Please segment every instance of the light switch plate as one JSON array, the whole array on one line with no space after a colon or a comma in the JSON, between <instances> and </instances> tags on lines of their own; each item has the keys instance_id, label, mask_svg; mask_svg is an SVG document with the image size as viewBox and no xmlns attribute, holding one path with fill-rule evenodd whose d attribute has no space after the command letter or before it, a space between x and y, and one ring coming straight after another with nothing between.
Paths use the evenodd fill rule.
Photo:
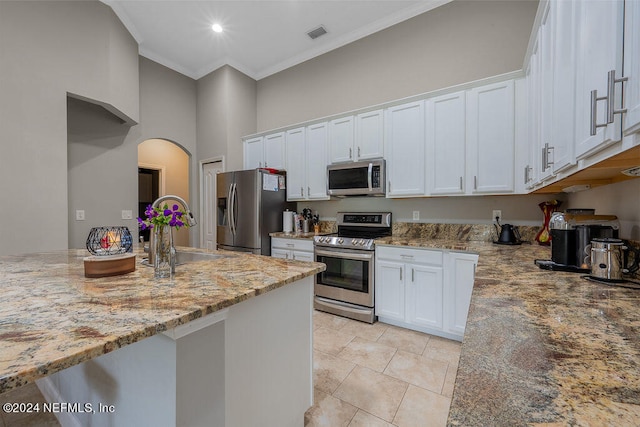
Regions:
<instances>
[{"instance_id":1,"label":"light switch plate","mask_svg":"<svg viewBox=\"0 0 640 427\"><path fill-rule=\"evenodd\" d=\"M132 210L122 210L121 213L121 218L124 220L128 220L132 219Z\"/></svg>"},{"instance_id":2,"label":"light switch plate","mask_svg":"<svg viewBox=\"0 0 640 427\"><path fill-rule=\"evenodd\" d=\"M85 211L83 210L76 210L76 219L77 221L81 221L85 220Z\"/></svg>"}]
</instances>

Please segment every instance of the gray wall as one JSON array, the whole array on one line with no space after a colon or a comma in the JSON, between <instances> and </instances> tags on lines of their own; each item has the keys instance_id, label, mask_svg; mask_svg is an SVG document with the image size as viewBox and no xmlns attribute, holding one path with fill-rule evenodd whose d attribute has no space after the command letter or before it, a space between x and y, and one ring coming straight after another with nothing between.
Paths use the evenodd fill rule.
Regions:
<instances>
[{"instance_id":1,"label":"gray wall","mask_svg":"<svg viewBox=\"0 0 640 427\"><path fill-rule=\"evenodd\" d=\"M67 152L67 93L102 102L125 119L138 121L138 64L137 45L110 8L96 1L71 2L0 1L0 145L2 152L0 159L0 191L4 204L14 211L0 225L0 254L28 252L66 248L68 239Z\"/></svg>"},{"instance_id":2,"label":"gray wall","mask_svg":"<svg viewBox=\"0 0 640 427\"><path fill-rule=\"evenodd\" d=\"M521 69L537 7L538 1L475 1L452 2L318 57L258 81L257 128L258 132L415 95L433 90Z\"/></svg>"},{"instance_id":3,"label":"gray wall","mask_svg":"<svg viewBox=\"0 0 640 427\"><path fill-rule=\"evenodd\" d=\"M225 155L225 162L226 170L235 170L242 169L243 163L241 137L256 132L256 81L229 66L225 66L218 69L197 81L197 124L198 158L202 160Z\"/></svg>"}]
</instances>

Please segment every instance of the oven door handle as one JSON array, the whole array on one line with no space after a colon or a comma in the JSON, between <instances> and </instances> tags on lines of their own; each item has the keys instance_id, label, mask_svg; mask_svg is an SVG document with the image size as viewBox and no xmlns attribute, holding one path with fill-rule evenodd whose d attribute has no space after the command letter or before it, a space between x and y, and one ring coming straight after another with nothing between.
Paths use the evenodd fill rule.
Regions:
<instances>
[{"instance_id":1,"label":"oven door handle","mask_svg":"<svg viewBox=\"0 0 640 427\"><path fill-rule=\"evenodd\" d=\"M325 256L337 258L341 258L361 260L372 260L374 256L373 251L369 253L350 252L329 250L324 250L315 248L315 255Z\"/></svg>"}]
</instances>

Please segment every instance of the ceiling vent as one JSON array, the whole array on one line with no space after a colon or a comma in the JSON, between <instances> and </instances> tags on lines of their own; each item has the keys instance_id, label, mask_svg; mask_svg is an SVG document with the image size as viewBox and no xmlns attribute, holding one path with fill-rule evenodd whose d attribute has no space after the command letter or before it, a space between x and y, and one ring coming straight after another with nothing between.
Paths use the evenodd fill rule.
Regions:
<instances>
[{"instance_id":1,"label":"ceiling vent","mask_svg":"<svg viewBox=\"0 0 640 427\"><path fill-rule=\"evenodd\" d=\"M307 35L313 40L325 34L327 34L327 30L323 27L325 26L320 25L320 26L314 29L307 32Z\"/></svg>"}]
</instances>

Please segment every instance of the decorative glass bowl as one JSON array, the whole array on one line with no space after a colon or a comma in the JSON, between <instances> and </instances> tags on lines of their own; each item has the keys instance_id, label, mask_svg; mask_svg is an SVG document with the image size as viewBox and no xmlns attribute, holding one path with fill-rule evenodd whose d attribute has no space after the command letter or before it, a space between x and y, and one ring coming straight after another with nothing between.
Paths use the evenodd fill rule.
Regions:
<instances>
[{"instance_id":1,"label":"decorative glass bowl","mask_svg":"<svg viewBox=\"0 0 640 427\"><path fill-rule=\"evenodd\" d=\"M118 255L133 251L133 243L132 236L129 229L124 226L107 226L105 227L95 227L91 229L86 241L86 248L92 255L101 256Z\"/></svg>"}]
</instances>

